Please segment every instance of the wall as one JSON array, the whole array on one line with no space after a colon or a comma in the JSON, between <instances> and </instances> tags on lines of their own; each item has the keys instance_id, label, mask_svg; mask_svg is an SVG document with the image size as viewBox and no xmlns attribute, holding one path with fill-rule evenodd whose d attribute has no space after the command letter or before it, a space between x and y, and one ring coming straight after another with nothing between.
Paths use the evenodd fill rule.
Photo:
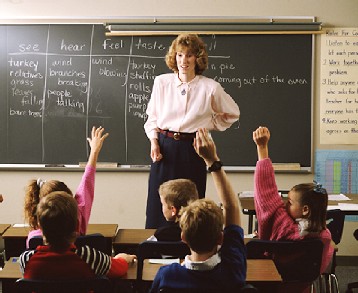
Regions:
<instances>
[{"instance_id":1,"label":"wall","mask_svg":"<svg viewBox=\"0 0 358 293\"><path fill-rule=\"evenodd\" d=\"M356 13L358 6L357 0L338 1L334 0L299 1L285 0L260 1L256 0L247 1L239 0L202 0L192 1L184 0L177 2L158 0L152 0L144 1L140 0L122 1L114 0L98 1L94 0L62 1L36 0L0 0L0 23L31 23L70 22L74 23L85 22L101 22L118 17L143 16L253 16L314 16L326 26L347 27L358 27L358 20ZM117 223L124 228L144 227L148 172L122 172L114 173L98 172L96 182L96 193L91 222L96 223ZM11 171L1 170L0 175L1 188L0 192L4 194L5 199L0 208L0 221L4 223L23 222L22 209L24 192L24 188L29 179L40 177L47 179L53 178L63 180L75 191L82 173L74 172L49 172ZM318 122L319 110L319 51L320 39L318 35L316 45L316 60L313 110L313 138L314 148L356 149L357 146L343 146L319 145L317 140L319 136ZM311 182L314 174L278 174L277 179L278 186L282 189L289 189L292 185L302 182ZM253 190L253 173L230 173L229 177L236 191L247 190ZM339 255L358 255L357 249L348 245L339 247ZM210 175L208 177L208 197L217 200ZM344 237L353 241L351 224L346 228ZM247 227L246 221L248 217L243 216L243 227Z\"/></svg>"}]
</instances>

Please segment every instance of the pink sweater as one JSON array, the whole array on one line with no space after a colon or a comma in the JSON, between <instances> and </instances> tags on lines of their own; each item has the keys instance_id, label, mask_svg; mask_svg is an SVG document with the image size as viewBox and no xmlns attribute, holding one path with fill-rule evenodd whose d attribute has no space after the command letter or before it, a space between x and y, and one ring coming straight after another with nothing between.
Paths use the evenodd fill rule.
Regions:
<instances>
[{"instance_id":1,"label":"pink sweater","mask_svg":"<svg viewBox=\"0 0 358 293\"><path fill-rule=\"evenodd\" d=\"M258 228L259 238L266 240L300 240L304 239L304 236L300 236L298 225L289 215L286 210L285 205L278 192L275 180L274 171L270 158L257 161L254 180L255 188L254 196L255 202L255 207L258 224ZM334 248L331 244L331 235L329 229L324 229L318 237L322 240L324 245L322 257L321 274L325 271L331 261L334 250Z\"/></svg>"},{"instance_id":2,"label":"pink sweater","mask_svg":"<svg viewBox=\"0 0 358 293\"><path fill-rule=\"evenodd\" d=\"M91 211L94 198L94 194L95 178L96 168L91 166L86 166L81 182L77 189L75 196L78 206L78 211L79 231L80 235L85 235L86 233ZM42 236L42 233L40 229L36 229L38 230L33 230L29 232L28 237L26 243L28 249L28 243L29 239L35 236Z\"/></svg>"}]
</instances>

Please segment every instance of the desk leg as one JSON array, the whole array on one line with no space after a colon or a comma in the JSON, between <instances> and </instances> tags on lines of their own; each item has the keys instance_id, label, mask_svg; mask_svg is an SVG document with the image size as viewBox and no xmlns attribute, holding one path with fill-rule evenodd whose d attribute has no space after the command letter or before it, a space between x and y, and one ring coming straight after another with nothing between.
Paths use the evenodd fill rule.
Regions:
<instances>
[{"instance_id":1,"label":"desk leg","mask_svg":"<svg viewBox=\"0 0 358 293\"><path fill-rule=\"evenodd\" d=\"M16 292L15 283L16 279L5 279L1 281L2 285L2 293L11 293Z\"/></svg>"},{"instance_id":2,"label":"desk leg","mask_svg":"<svg viewBox=\"0 0 358 293\"><path fill-rule=\"evenodd\" d=\"M253 215L251 214L249 215L248 228L248 234L252 234L253 230L252 228L253 226Z\"/></svg>"}]
</instances>

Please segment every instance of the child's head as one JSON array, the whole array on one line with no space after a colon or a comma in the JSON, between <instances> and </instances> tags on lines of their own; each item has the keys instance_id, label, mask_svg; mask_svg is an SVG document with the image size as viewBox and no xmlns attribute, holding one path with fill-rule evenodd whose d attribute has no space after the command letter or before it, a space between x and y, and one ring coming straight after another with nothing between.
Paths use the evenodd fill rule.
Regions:
<instances>
[{"instance_id":1,"label":"child's head","mask_svg":"<svg viewBox=\"0 0 358 293\"><path fill-rule=\"evenodd\" d=\"M78 210L77 203L73 196L63 191L57 191L49 194L41 199L37 207L37 213L38 223L43 234L46 243L56 250L65 250L69 245L75 241L78 222L77 216Z\"/></svg>"},{"instance_id":2,"label":"child's head","mask_svg":"<svg viewBox=\"0 0 358 293\"><path fill-rule=\"evenodd\" d=\"M160 199L162 204L162 210L163 214L167 221L172 221L178 219L180 209L188 205L192 201L198 199L198 192L195 183L188 179L175 179L167 181L160 185L159 190Z\"/></svg>"},{"instance_id":3,"label":"child's head","mask_svg":"<svg viewBox=\"0 0 358 293\"><path fill-rule=\"evenodd\" d=\"M206 50L206 46L204 42L198 35L194 34L180 34L172 43L166 55L166 63L169 68L175 72L178 72L178 69L176 60L176 56L177 52L187 53L191 53L196 56L196 60L195 73L198 75L202 74L205 69L207 68L208 64L208 54Z\"/></svg>"},{"instance_id":4,"label":"child's head","mask_svg":"<svg viewBox=\"0 0 358 293\"><path fill-rule=\"evenodd\" d=\"M288 199L286 207L288 212L293 219L301 218L305 218L309 220L308 232L319 232L326 228L326 215L328 200L328 195L326 190L319 185L312 183L305 183L296 185L291 189L288 195Z\"/></svg>"},{"instance_id":5,"label":"child's head","mask_svg":"<svg viewBox=\"0 0 358 293\"><path fill-rule=\"evenodd\" d=\"M55 180L45 181L38 179L36 180L31 180L26 190L25 197L25 202L24 209L25 219L33 229L38 229L38 222L36 214L37 205L43 197L54 191L63 191L71 195L73 195L71 191L64 182L59 181Z\"/></svg>"},{"instance_id":6,"label":"child's head","mask_svg":"<svg viewBox=\"0 0 358 293\"><path fill-rule=\"evenodd\" d=\"M223 229L224 219L222 210L214 201L207 199L200 199L191 203L186 207L181 210L180 225L182 232L182 240L186 242L191 249L199 254L211 252L216 253L217 245L222 243L223 235Z\"/></svg>"}]
</instances>

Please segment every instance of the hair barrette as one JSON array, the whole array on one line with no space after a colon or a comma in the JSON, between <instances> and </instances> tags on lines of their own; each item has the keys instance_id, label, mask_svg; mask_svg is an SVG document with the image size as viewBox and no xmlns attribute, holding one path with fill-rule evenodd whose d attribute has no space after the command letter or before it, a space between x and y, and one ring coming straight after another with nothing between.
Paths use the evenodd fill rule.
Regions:
<instances>
[{"instance_id":1,"label":"hair barrette","mask_svg":"<svg viewBox=\"0 0 358 293\"><path fill-rule=\"evenodd\" d=\"M45 182L46 184L46 181L41 179L42 178L38 178L37 181L37 185L40 190L41 188L42 187Z\"/></svg>"},{"instance_id":2,"label":"hair barrette","mask_svg":"<svg viewBox=\"0 0 358 293\"><path fill-rule=\"evenodd\" d=\"M321 194L327 194L327 193L326 189L321 186L323 185L318 182L314 180L313 181L313 182L315 186L313 190L315 190L313 191Z\"/></svg>"}]
</instances>

